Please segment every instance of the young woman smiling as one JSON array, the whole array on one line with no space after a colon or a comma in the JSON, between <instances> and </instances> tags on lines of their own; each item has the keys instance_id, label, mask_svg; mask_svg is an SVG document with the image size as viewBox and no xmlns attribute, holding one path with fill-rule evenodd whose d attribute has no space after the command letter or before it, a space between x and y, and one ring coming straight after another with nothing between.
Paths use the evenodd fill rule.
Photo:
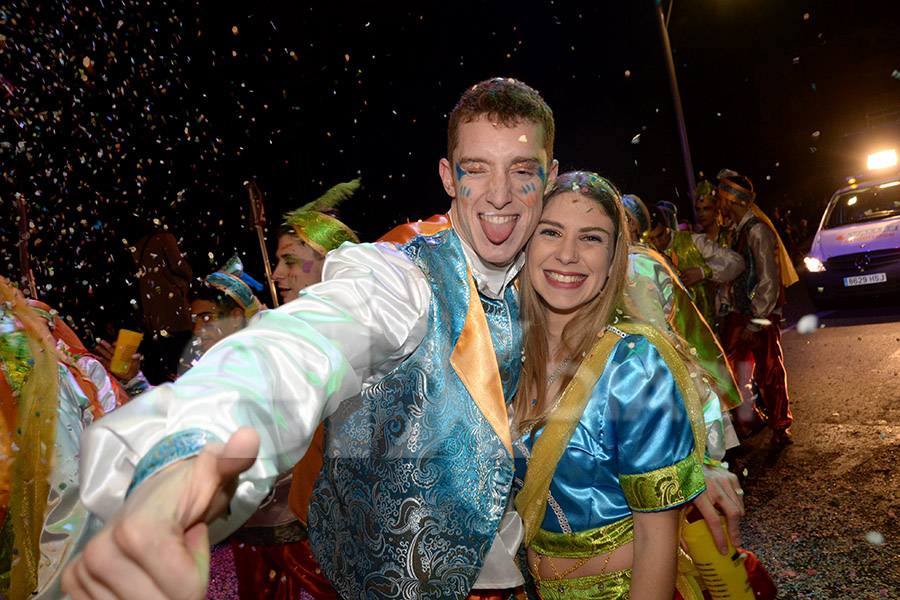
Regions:
<instances>
[{"instance_id":1,"label":"young woman smiling","mask_svg":"<svg viewBox=\"0 0 900 600\"><path fill-rule=\"evenodd\" d=\"M515 502L525 524L528 569L543 599L671 599L675 590L680 507L705 489L701 467L704 440L703 425L696 420L698 397L681 357L657 330L634 319L624 319L616 309L625 286L628 232L620 196L609 182L590 172L563 173L547 196L537 229L529 244L520 285L524 333L525 360L514 408L516 429L522 436L516 444L516 475L524 484Z\"/></svg>"}]
</instances>

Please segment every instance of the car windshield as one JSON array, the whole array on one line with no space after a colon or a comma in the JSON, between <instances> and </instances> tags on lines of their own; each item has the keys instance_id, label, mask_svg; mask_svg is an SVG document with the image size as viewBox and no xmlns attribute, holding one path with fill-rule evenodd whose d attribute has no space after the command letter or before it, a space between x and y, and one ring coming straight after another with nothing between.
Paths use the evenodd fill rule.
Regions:
<instances>
[{"instance_id":1,"label":"car windshield","mask_svg":"<svg viewBox=\"0 0 900 600\"><path fill-rule=\"evenodd\" d=\"M900 180L876 186L865 188L861 188L841 194L832 201L829 207L829 213L825 221L824 229L828 229L856 223L878 220L895 216L900 216Z\"/></svg>"}]
</instances>

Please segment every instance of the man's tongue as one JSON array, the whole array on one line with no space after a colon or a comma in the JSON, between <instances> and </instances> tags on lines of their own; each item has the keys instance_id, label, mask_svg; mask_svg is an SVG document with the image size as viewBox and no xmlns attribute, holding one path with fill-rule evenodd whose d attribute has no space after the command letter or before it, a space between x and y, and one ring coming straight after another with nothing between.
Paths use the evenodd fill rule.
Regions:
<instances>
[{"instance_id":1,"label":"man's tongue","mask_svg":"<svg viewBox=\"0 0 900 600\"><path fill-rule=\"evenodd\" d=\"M491 220L482 217L481 224L483 231L488 239L494 244L501 244L507 240L515 228L516 223L516 219L504 219L499 222L495 219Z\"/></svg>"}]
</instances>

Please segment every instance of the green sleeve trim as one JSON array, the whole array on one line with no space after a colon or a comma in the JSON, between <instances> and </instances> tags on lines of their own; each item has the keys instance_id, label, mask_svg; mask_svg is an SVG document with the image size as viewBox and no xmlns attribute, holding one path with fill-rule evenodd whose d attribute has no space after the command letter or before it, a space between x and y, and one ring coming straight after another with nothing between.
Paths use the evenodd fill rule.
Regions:
<instances>
[{"instance_id":1,"label":"green sleeve trim","mask_svg":"<svg viewBox=\"0 0 900 600\"><path fill-rule=\"evenodd\" d=\"M633 475L620 475L620 483L629 505L633 510L641 512L664 510L683 504L690 500L705 489L705 482L702 469L702 462L695 449L688 457L673 465L648 473Z\"/></svg>"}]
</instances>

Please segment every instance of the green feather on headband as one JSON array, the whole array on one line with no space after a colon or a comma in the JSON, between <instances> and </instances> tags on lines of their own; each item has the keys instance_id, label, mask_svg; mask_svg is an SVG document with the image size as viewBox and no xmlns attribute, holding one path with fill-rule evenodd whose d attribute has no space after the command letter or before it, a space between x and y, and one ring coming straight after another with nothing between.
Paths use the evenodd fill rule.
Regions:
<instances>
[{"instance_id":1,"label":"green feather on headband","mask_svg":"<svg viewBox=\"0 0 900 600\"><path fill-rule=\"evenodd\" d=\"M292 228L298 236L315 250L323 255L336 248L345 241L359 243L358 237L346 225L324 212L336 207L340 203L349 198L361 187L361 178L357 178L349 182L340 183L332 187L317 199L285 215L284 225Z\"/></svg>"},{"instance_id":2,"label":"green feather on headband","mask_svg":"<svg viewBox=\"0 0 900 600\"><path fill-rule=\"evenodd\" d=\"M314 211L323 212L336 207L340 203L349 198L361 187L361 178L357 178L351 181L337 184L325 192L322 196L287 215L288 219L299 213L312 210Z\"/></svg>"}]
</instances>

